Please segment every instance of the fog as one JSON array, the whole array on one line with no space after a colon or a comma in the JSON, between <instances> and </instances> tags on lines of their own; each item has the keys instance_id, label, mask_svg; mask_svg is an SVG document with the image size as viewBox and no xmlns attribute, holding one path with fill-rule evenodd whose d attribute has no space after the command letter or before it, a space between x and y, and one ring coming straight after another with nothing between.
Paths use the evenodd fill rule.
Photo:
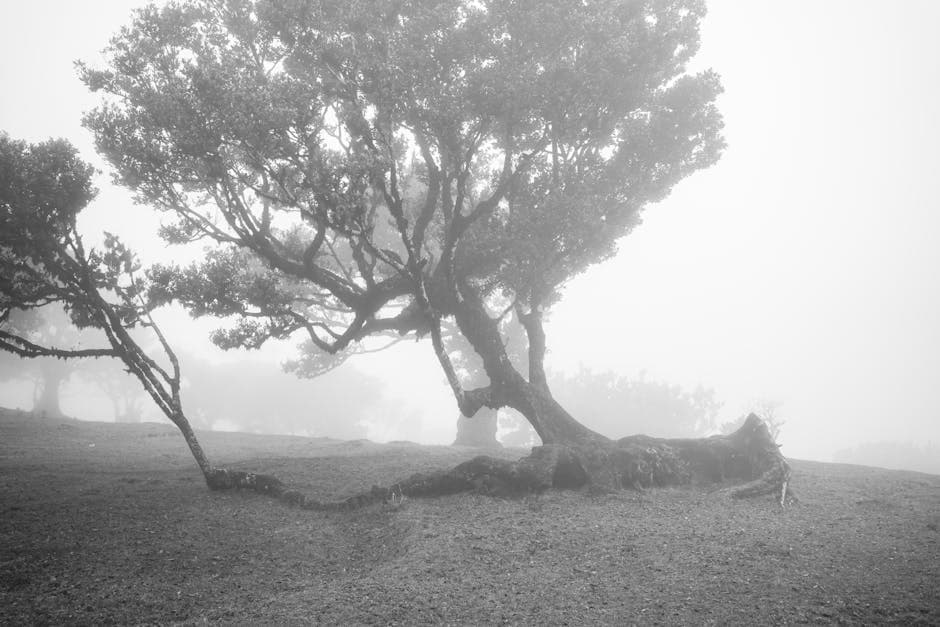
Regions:
<instances>
[{"instance_id":1,"label":"fog","mask_svg":"<svg viewBox=\"0 0 940 627\"><path fill-rule=\"evenodd\" d=\"M668 199L645 210L643 224L622 242L616 257L572 281L548 319L549 367L560 374L590 370L666 382L691 391L701 385L722 402L719 422L728 422L759 403L778 403L784 455L799 458L901 466L918 455L883 451L922 451L929 459L940 442L940 171L940 128L934 116L940 109L940 42L933 31L940 18L940 3L907 1L886 11L884 3L830 0L825 3L710 1L696 65L720 72L726 92L719 101L729 146L719 164L682 182ZM217 391L224 395L244 367L259 373L257 395L272 391L271 409L290 407L288 417L237 425L224 416L206 418L205 427L259 429L273 426L283 432L450 444L455 434L456 409L428 342L404 342L388 352L358 356L320 382L286 382L278 364L293 355L292 345L278 344L253 354L220 352L207 341L212 321L192 321L180 310L164 310L156 315L173 344L186 347L184 375L215 365ZM66 137L103 170L79 117L96 102L74 76L73 60L92 60L138 1L82 3L46 0L7 4L0 28L0 128L15 138L37 141L51 136ZM98 182L102 192L81 223L89 239L105 229L121 234L148 262L197 256L199 251L168 250L153 235L159 220L145 207L138 207L103 174ZM105 394L77 377L63 389L63 411L82 418L111 420L115 414ZM0 384L0 406L28 407L33 394L30 382ZM354 402L349 414L317 412L326 394L333 404L338 391ZM276 395L309 393L307 413ZM146 406L143 417L158 419L155 409ZM916 469L940 472L921 463Z\"/></svg>"}]
</instances>

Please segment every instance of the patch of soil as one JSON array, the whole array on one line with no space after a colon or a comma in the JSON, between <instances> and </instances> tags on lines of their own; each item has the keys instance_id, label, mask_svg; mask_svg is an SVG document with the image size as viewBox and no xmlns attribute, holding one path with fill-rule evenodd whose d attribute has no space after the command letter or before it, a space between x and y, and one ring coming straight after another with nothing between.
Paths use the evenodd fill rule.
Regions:
<instances>
[{"instance_id":1,"label":"patch of soil","mask_svg":"<svg viewBox=\"0 0 940 627\"><path fill-rule=\"evenodd\" d=\"M723 492L688 488L596 495L556 491L513 501L470 494L329 514L293 509L256 494L208 491L181 438L171 427L46 420L0 411L0 624L71 623L276 623L295 622L410 624L421 623L621 624L638 623L751 624L809 622L940 624L940 476L853 466L794 461L792 482L800 501L782 511L771 498L732 500ZM446 467L479 454L474 449L205 432L201 437L209 457L220 465L273 474L315 498L336 499L424 470ZM521 450L496 453L507 458L521 457Z\"/></svg>"}]
</instances>

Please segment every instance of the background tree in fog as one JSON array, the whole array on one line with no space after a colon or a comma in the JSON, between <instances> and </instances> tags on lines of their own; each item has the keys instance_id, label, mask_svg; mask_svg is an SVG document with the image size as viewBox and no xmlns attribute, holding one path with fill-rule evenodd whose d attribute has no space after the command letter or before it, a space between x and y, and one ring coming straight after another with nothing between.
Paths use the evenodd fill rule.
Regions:
<instances>
[{"instance_id":1,"label":"background tree in fog","mask_svg":"<svg viewBox=\"0 0 940 627\"><path fill-rule=\"evenodd\" d=\"M629 378L610 371L597 373L583 368L575 374L550 373L549 378L553 392L557 398L589 427L611 438L619 438L628 434L639 433L658 437L683 438L706 435L717 427L717 417L722 404L716 400L714 390L698 387L690 392L677 385L649 379L642 373L637 378ZM535 433L508 416L502 429L509 431L503 442L509 445L531 441Z\"/></svg>"},{"instance_id":2,"label":"background tree in fog","mask_svg":"<svg viewBox=\"0 0 940 627\"><path fill-rule=\"evenodd\" d=\"M202 428L222 427L250 432L270 432L324 436L342 439L366 438L368 422L383 414L381 404L383 385L378 379L362 373L348 365L310 380L285 373L270 363L248 357L232 362L212 363L195 355L184 353L179 357L186 368L182 393L190 417L194 424Z\"/></svg>"},{"instance_id":3,"label":"background tree in fog","mask_svg":"<svg viewBox=\"0 0 940 627\"><path fill-rule=\"evenodd\" d=\"M62 389L76 371L78 364L74 361L47 357L31 360L22 358L13 353L4 351L0 355L0 378L9 381L30 381L33 385L33 415L44 417L62 417L61 398ZM41 310L13 311L4 325L34 342L59 347L76 346L91 341L90 333L79 331L72 323L63 309L55 305L48 305Z\"/></svg>"},{"instance_id":4,"label":"background tree in fog","mask_svg":"<svg viewBox=\"0 0 940 627\"><path fill-rule=\"evenodd\" d=\"M610 371L599 373L583 368L578 373L569 375L562 373L555 374L551 379L556 396L593 428L614 439L634 433L670 438L691 437L705 435L717 426L717 417L722 405L715 397L714 391L700 386L691 391L684 390L681 386L647 378L644 372L634 379Z\"/></svg>"},{"instance_id":5,"label":"background tree in fog","mask_svg":"<svg viewBox=\"0 0 940 627\"><path fill-rule=\"evenodd\" d=\"M32 384L32 410L38 413L37 408L39 399L43 389L42 380L38 362L26 360L11 352L0 351L0 382L7 382L11 383L23 381ZM17 333L25 335L36 333L40 318L38 313L15 310L10 313L3 327L15 329Z\"/></svg>"},{"instance_id":6,"label":"background tree in fog","mask_svg":"<svg viewBox=\"0 0 940 627\"><path fill-rule=\"evenodd\" d=\"M149 400L139 381L123 367L121 362L116 360L94 360L84 362L76 369L76 376L83 383L97 387L108 399L111 404L115 421L127 423L138 423L143 420L146 406Z\"/></svg>"},{"instance_id":7,"label":"background tree in fog","mask_svg":"<svg viewBox=\"0 0 940 627\"><path fill-rule=\"evenodd\" d=\"M894 441L881 441L879 442L867 442L851 447L838 450L833 454L833 461L837 462L895 469L904 469L940 475L940 446L931 442L921 442L917 443Z\"/></svg>"}]
</instances>

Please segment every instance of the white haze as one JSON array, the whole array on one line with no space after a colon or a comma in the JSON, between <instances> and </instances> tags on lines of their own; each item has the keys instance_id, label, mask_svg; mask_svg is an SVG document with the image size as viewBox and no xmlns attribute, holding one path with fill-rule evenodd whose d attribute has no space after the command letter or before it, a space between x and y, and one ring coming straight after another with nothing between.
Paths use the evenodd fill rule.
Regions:
<instances>
[{"instance_id":1,"label":"white haze","mask_svg":"<svg viewBox=\"0 0 940 627\"><path fill-rule=\"evenodd\" d=\"M729 148L718 165L685 181L660 205L648 208L643 225L623 241L617 257L575 279L548 323L551 368L576 371L580 366L715 389L728 421L761 399L779 402L785 455L829 461L838 449L884 440L940 444L940 2L710 2L697 67L712 67L722 75L726 91L720 100ZM73 73L72 61L91 60L139 2L7 1L0 24L0 128L16 138L69 137L89 160L99 163L79 115L95 103ZM410 344L392 353L355 358L359 369L382 378L390 409L401 415L377 423L370 435L379 438L446 443L453 439L456 410L426 344ZM83 224L91 238L104 228L119 233L150 260L180 257L152 238L158 220L101 176L102 192ZM201 347L206 359L224 361L240 358L214 350L205 339L210 324L189 322L179 311L160 314L175 341ZM64 408L85 417L99 408L78 409L84 394L72 389ZM22 397L9 386L0 388L0 405L16 405ZM273 366L292 351L282 346L266 353ZM382 428L381 424L402 424L408 428Z\"/></svg>"}]
</instances>

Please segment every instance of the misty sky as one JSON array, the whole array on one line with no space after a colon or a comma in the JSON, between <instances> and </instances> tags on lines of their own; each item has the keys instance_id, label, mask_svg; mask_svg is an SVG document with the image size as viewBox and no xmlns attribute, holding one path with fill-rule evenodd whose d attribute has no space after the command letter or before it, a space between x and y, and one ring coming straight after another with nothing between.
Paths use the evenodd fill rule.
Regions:
<instances>
[{"instance_id":1,"label":"misty sky","mask_svg":"<svg viewBox=\"0 0 940 627\"><path fill-rule=\"evenodd\" d=\"M940 20L940 3L930 0L893 3L842 0L784 2L727 0L710 2L697 67L712 67L722 75L726 92L720 99L729 147L718 165L683 182L666 201L646 210L643 224L622 242L619 256L573 281L549 321L549 366L558 369L615 369L631 376L645 370L650 378L715 388L729 420L758 400L777 401L786 424L781 438L788 456L828 460L836 449L876 439L940 443L940 153L940 126L934 117L940 109L940 41L934 32ZM7 0L0 23L0 128L16 138L38 141L54 135L71 139L87 159L97 163L88 133L79 126L81 113L96 103L75 77L73 60L93 60L138 1ZM411 344L395 354L356 359L362 370L386 376L404 403L423 412L423 429L409 437L427 442L451 442L456 410L427 346ZM102 192L83 225L88 231L115 230L151 260L170 255L152 236L156 219L112 187L106 174L99 182ZM190 336L193 327L166 313L174 334ZM400 374L407 359L410 371L427 373L412 383ZM210 325L198 325L200 339Z\"/></svg>"}]
</instances>

